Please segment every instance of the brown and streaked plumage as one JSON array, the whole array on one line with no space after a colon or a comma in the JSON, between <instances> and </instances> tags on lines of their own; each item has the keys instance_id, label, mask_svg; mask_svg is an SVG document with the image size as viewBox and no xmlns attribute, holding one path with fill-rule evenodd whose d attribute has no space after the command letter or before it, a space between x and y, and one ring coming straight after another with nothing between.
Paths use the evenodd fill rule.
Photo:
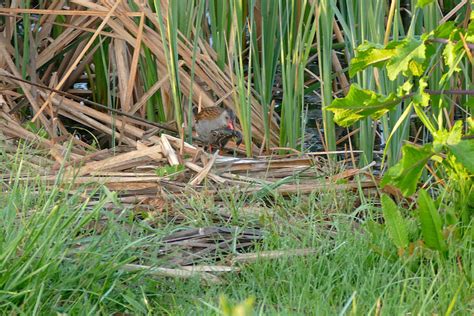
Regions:
<instances>
[{"instance_id":1,"label":"brown and streaked plumage","mask_svg":"<svg viewBox=\"0 0 474 316\"><path fill-rule=\"evenodd\" d=\"M212 146L213 145L218 146L221 148L232 138L236 138L239 145L242 138L241 133L235 130L235 115L231 109L215 106L203 108L198 114L196 107L193 111L195 116L195 124L194 126L199 138L205 143Z\"/></svg>"},{"instance_id":2,"label":"brown and streaked plumage","mask_svg":"<svg viewBox=\"0 0 474 316\"><path fill-rule=\"evenodd\" d=\"M236 143L237 147L238 146L242 143L242 135L239 131L235 130L232 130L228 128L224 128L222 129L218 129L211 132L210 140L210 144L218 146L220 148L224 148L228 142L229 140L234 139Z\"/></svg>"}]
</instances>

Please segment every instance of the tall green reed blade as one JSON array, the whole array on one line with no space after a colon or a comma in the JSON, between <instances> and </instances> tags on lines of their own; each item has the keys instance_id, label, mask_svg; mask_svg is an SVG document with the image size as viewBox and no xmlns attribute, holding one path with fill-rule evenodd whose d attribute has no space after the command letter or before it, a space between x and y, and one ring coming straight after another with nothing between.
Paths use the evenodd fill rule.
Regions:
<instances>
[{"instance_id":1,"label":"tall green reed blade","mask_svg":"<svg viewBox=\"0 0 474 316\"><path fill-rule=\"evenodd\" d=\"M270 145L270 123L269 110L273 95L272 92L278 61L278 53L280 49L281 37L278 26L279 6L277 2L272 0L261 0L256 3L256 8L260 14L251 20L253 31L250 33L253 47L252 52L252 57L254 61L254 66L253 68L255 77L254 81L256 90L260 98L260 102L262 106L262 110L264 126L265 140L265 148L269 149ZM253 0L249 9L252 10L255 8L255 2Z\"/></svg>"},{"instance_id":2,"label":"tall green reed blade","mask_svg":"<svg viewBox=\"0 0 474 316\"><path fill-rule=\"evenodd\" d=\"M314 21L315 3L304 0L289 0L287 1L279 0L279 27L281 35L280 58L282 73L283 97L281 114L280 137L280 145L283 147L298 148L302 149L303 145L304 130L305 122L302 113L304 106L304 71L308 60L309 54L316 32L316 24Z\"/></svg>"},{"instance_id":3,"label":"tall green reed blade","mask_svg":"<svg viewBox=\"0 0 474 316\"><path fill-rule=\"evenodd\" d=\"M140 57L142 62L140 64L140 72L143 79L146 90L149 90L158 80L158 74L157 63L155 58L148 47L143 46L144 56ZM146 115L148 120L162 122L166 121L166 116L163 104L162 96L160 89L147 101L146 108Z\"/></svg>"},{"instance_id":4,"label":"tall green reed blade","mask_svg":"<svg viewBox=\"0 0 474 316\"><path fill-rule=\"evenodd\" d=\"M93 86L95 87L94 91L93 96L94 101L101 104L109 104L109 95L110 79L108 70L109 58L109 48L110 40L106 39L104 42L100 37L96 40L96 44L100 44L100 48L94 53L93 58L94 69L95 79ZM88 80L92 81L91 76Z\"/></svg>"},{"instance_id":5,"label":"tall green reed blade","mask_svg":"<svg viewBox=\"0 0 474 316\"><path fill-rule=\"evenodd\" d=\"M360 130L359 135L359 145L363 153L362 159L360 161L361 165L364 165L373 160L373 153L375 133L374 134L373 121L369 118L368 118L361 121L359 126ZM369 40L372 34L377 35L377 31L374 29L377 25L370 26L369 21L373 13L374 14L373 10L374 2L369 0L365 0L363 1L359 1L358 6L359 19L358 24L360 25L359 30L360 30L358 44L360 44L365 40ZM363 87L374 88L375 82L373 72L366 71L359 76L358 75L358 80L362 85ZM379 30L378 34L380 34Z\"/></svg>"},{"instance_id":6,"label":"tall green reed blade","mask_svg":"<svg viewBox=\"0 0 474 316\"><path fill-rule=\"evenodd\" d=\"M188 8L184 7L188 13L180 13L179 16L186 16L187 18L182 21L180 19L179 28L186 38L191 39L193 44L191 70L191 82L189 94L187 97L188 101L187 108L185 112L187 116L186 118L187 124L185 131L187 141L192 142L192 131L193 123L192 125L193 118L192 114L193 100L193 88L195 73L195 69L197 54L199 46L199 42L202 36L202 19L204 15L205 5L206 4L204 0L199 0L197 3L193 0L193 8Z\"/></svg>"},{"instance_id":7,"label":"tall green reed blade","mask_svg":"<svg viewBox=\"0 0 474 316\"><path fill-rule=\"evenodd\" d=\"M347 0L338 7L333 4L333 8L338 21L344 31L345 41L348 53L347 59L350 61L357 54L356 49L359 45L367 41L383 44L392 38L397 38L404 35L404 31L401 25L400 8L399 0L393 0L388 8L386 1L364 0L356 2ZM384 94L395 91L401 82L399 79L393 82L388 79L387 73L383 70L376 69L371 67L356 75L352 80L364 88L375 89ZM357 141L359 147L363 152L363 157L359 160L362 165L373 160L373 155L376 123L369 118L361 121L359 124L360 131ZM392 138L397 140L390 143L386 151L388 157L389 165L393 165L398 161L401 150L402 140L407 137L408 126L406 123L402 128L396 131ZM382 127L383 143L391 134L392 130L396 123L403 113L401 106L399 106L381 119ZM385 24L385 17L388 11L388 25Z\"/></svg>"},{"instance_id":8,"label":"tall green reed blade","mask_svg":"<svg viewBox=\"0 0 474 316\"><path fill-rule=\"evenodd\" d=\"M95 82L90 76L89 80L95 89L93 97L95 102L106 105L110 108L116 108L117 98L112 95L111 91L115 91L114 87L116 83L114 79L110 74L115 72L109 68L114 67L114 64L110 64L110 39L108 38L104 39L99 36L97 39L97 44L99 45L99 49L94 54L93 59L95 74ZM116 128L115 115L112 113L112 122L111 126L112 130L111 144L115 149L115 134ZM91 73L90 69L88 72Z\"/></svg>"},{"instance_id":9,"label":"tall green reed blade","mask_svg":"<svg viewBox=\"0 0 474 316\"><path fill-rule=\"evenodd\" d=\"M230 5L231 5L229 1L215 0L208 0L208 10L210 22L211 38L211 43L213 48L217 54L217 64L223 70L227 60L227 41L228 41L231 29L232 19L228 17L232 17L232 14L230 10Z\"/></svg>"},{"instance_id":10,"label":"tall green reed blade","mask_svg":"<svg viewBox=\"0 0 474 316\"><path fill-rule=\"evenodd\" d=\"M316 17L318 28L317 36L318 62L322 81L321 84L322 106L325 107L331 104L332 100L332 50L333 26L334 16L332 0L321 0L318 9L319 16ZM332 151L336 150L336 141L335 124L333 118L333 112L322 110L325 142L326 144L326 150Z\"/></svg>"},{"instance_id":11,"label":"tall green reed blade","mask_svg":"<svg viewBox=\"0 0 474 316\"><path fill-rule=\"evenodd\" d=\"M178 51L177 47L178 37L177 35L178 31L178 24L179 1L170 1L169 3L166 22L166 28L164 27L163 14L161 6L157 0L154 0L155 9L160 30L161 39L163 44L165 55L167 62L167 68L170 78L173 99L175 120L176 120L177 126L181 136L182 137L181 127L183 123L183 115L181 105L181 96L178 63Z\"/></svg>"},{"instance_id":12,"label":"tall green reed blade","mask_svg":"<svg viewBox=\"0 0 474 316\"><path fill-rule=\"evenodd\" d=\"M139 75L143 81L146 92L159 80L157 62L155 57L146 45L142 45L143 55L140 56L139 69ZM157 90L147 101L145 109L147 119L154 122L166 122L166 116L161 93L161 90ZM141 10L135 1L129 0L128 3L131 8L135 11ZM145 24L149 27L154 28L153 24L150 20L145 20ZM139 23L139 17L136 18L136 23Z\"/></svg>"},{"instance_id":13,"label":"tall green reed blade","mask_svg":"<svg viewBox=\"0 0 474 316\"><path fill-rule=\"evenodd\" d=\"M179 36L184 37L186 42L192 42L193 46L192 54L191 73L191 79L189 95L187 95L187 103L185 112L186 116L184 131L186 136L186 140L192 142L192 122L193 118L192 114L193 100L193 88L195 72L195 66L199 42L201 37L202 19L204 15L205 1L201 0L193 0L191 1L181 2L177 8L178 12L176 14L177 18L177 27L179 31ZM185 105L184 104L185 100L183 100L183 110Z\"/></svg>"},{"instance_id":14,"label":"tall green reed blade","mask_svg":"<svg viewBox=\"0 0 474 316\"><path fill-rule=\"evenodd\" d=\"M399 129L395 130L397 123L404 114L404 111L401 105L382 117L381 121L382 127L382 134L384 138L384 141L392 140L385 144L385 150L387 158L387 162L388 166L392 166L396 164L401 157L401 150L404 140L408 139L410 120L406 120ZM387 44L390 38L397 40L401 37L405 37L403 25L399 22L401 21L400 10L400 5L398 0L392 0L390 6L388 20L385 29L385 35L383 40L383 44ZM388 80L386 70L378 71L380 83L380 92L386 94L396 90L402 83L402 81L399 77L397 80L393 81ZM408 117L410 114L405 113Z\"/></svg>"},{"instance_id":15,"label":"tall green reed blade","mask_svg":"<svg viewBox=\"0 0 474 316\"><path fill-rule=\"evenodd\" d=\"M252 54L249 55L248 68L248 73L245 72L244 50L243 35L246 30L245 26L247 18L246 0L232 0L230 3L230 9L232 21L229 41L227 49L228 55L229 65L236 78L233 86L237 86L233 95L235 105L242 129L247 155L251 156L252 152L251 97L251 86ZM253 20L253 9L250 13L250 20ZM252 34L252 23L250 25L249 33ZM250 45L254 46L251 40ZM254 48L250 47L250 51Z\"/></svg>"},{"instance_id":16,"label":"tall green reed blade","mask_svg":"<svg viewBox=\"0 0 474 316\"><path fill-rule=\"evenodd\" d=\"M177 26L182 35L186 38L190 39L192 35L192 31L195 26L195 21L196 19L202 22L201 17L203 16L196 16L197 10L202 1L196 0L189 0L180 2L178 7L177 22Z\"/></svg>"},{"instance_id":17,"label":"tall green reed blade","mask_svg":"<svg viewBox=\"0 0 474 316\"><path fill-rule=\"evenodd\" d=\"M400 10L400 5L398 0L393 0L389 4L382 2L371 3L370 11L367 21L367 33L370 41L386 45L389 40L404 37L404 31L400 22L401 18L399 14ZM389 166L393 165L399 160L403 141L408 138L409 126L409 120L407 120L397 129L397 123L404 114L404 108L400 105L382 117L380 121L381 127L381 145L385 146L386 159ZM398 87L403 83L400 77L393 81L389 81L387 72L384 70L373 68L371 72L372 87L377 88L378 92L385 94L397 91ZM374 122L370 120L361 123L362 131L359 139L364 151L364 156L366 160L362 160L361 165L373 159L373 155L369 154L369 150L372 152L374 148L375 132L378 122ZM386 12L388 12L387 20L384 19Z\"/></svg>"}]
</instances>

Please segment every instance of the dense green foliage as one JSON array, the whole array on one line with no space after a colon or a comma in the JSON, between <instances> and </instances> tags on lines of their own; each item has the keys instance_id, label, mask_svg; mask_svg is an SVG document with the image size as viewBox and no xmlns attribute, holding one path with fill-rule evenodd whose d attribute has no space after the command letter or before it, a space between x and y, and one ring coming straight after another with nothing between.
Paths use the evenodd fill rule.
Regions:
<instances>
[{"instance_id":1,"label":"dense green foliage","mask_svg":"<svg viewBox=\"0 0 474 316\"><path fill-rule=\"evenodd\" d=\"M409 118L409 114L413 109L434 141L421 145L408 143L403 146L401 160L386 172L381 182L382 187L389 185L395 185L405 197L412 196L416 193L424 171L430 171L436 183L431 178L425 177L425 184L430 186L433 193L438 192L439 197L435 202L424 189L419 192L417 218L421 231L422 243L418 244L438 251L445 256L448 251L455 251L463 235L473 237L472 225L474 218L474 189L473 184L474 170L473 166L474 146L472 120L469 116L464 122L460 120L447 129L444 114L434 117L428 111L429 106L441 110L449 108L449 103L433 99L431 95L443 95L444 91L429 90L428 76L433 71L433 67L442 67L442 74L440 84L444 89L454 74L460 71L460 65L464 59L470 59L470 52L461 39L474 39L474 14L467 29L452 22L444 23L431 32L423 34L420 38L410 37L400 41L390 41L385 47L370 43L365 43L359 47L357 56L352 61L350 71L352 76L369 67L385 68L391 80L395 80L401 75L404 81L398 89L387 96L353 85L345 98L335 100L327 109L335 113L335 121L346 126L370 116L374 121L393 109L394 105L403 101L407 104L392 133ZM388 233L398 250L399 255L403 255L409 246L406 224L395 204L388 196L383 196L382 202ZM441 64L436 62L440 55L444 57ZM453 91L468 95L470 91ZM440 38L448 42L440 44Z\"/></svg>"}]
</instances>

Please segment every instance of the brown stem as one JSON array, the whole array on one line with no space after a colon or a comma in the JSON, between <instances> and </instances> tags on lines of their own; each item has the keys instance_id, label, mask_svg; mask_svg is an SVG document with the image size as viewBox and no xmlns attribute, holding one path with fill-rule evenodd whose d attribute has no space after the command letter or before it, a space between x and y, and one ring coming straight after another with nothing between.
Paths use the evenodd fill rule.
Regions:
<instances>
[{"instance_id":1,"label":"brown stem","mask_svg":"<svg viewBox=\"0 0 474 316\"><path fill-rule=\"evenodd\" d=\"M451 41L447 39L439 38L433 38L427 41L439 43L446 44L450 42L454 43L455 44L458 42L456 41ZM470 43L468 43L466 44L469 49L474 50L474 44Z\"/></svg>"}]
</instances>

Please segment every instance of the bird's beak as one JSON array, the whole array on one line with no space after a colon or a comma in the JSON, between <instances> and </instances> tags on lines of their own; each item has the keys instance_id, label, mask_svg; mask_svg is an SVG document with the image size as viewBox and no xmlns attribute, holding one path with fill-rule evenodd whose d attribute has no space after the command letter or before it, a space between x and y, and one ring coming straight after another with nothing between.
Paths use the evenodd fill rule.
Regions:
<instances>
[{"instance_id":1,"label":"bird's beak","mask_svg":"<svg viewBox=\"0 0 474 316\"><path fill-rule=\"evenodd\" d=\"M233 120L229 120L227 126L229 129L234 130L235 130L234 125L232 121Z\"/></svg>"}]
</instances>

